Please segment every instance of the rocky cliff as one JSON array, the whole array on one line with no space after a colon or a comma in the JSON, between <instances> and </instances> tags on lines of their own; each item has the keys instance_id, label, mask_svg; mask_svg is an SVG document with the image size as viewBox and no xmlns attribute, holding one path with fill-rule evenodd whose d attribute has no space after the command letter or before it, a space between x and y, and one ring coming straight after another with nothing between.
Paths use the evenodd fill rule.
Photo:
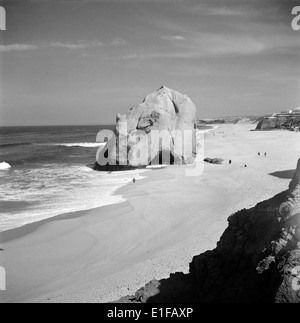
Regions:
<instances>
[{"instance_id":1,"label":"rocky cliff","mask_svg":"<svg viewBox=\"0 0 300 323\"><path fill-rule=\"evenodd\" d=\"M144 167L150 164L169 163L188 164L194 161L196 150L195 124L196 120L196 107L189 97L164 86L157 91L147 96L142 103L134 107L125 115L118 115L115 134L106 145L98 157L94 168L97 170L115 170Z\"/></svg>"},{"instance_id":2,"label":"rocky cliff","mask_svg":"<svg viewBox=\"0 0 300 323\"><path fill-rule=\"evenodd\" d=\"M224 303L232 302L271 303L300 303L300 160L299 158L297 169L287 191L283 192L271 199L258 204L253 208L248 210L244 209L229 217L229 225L217 245L216 249L195 257L190 265L190 275L179 274L173 275L167 280L151 282L134 296L121 299L122 302L175 302Z\"/></svg>"},{"instance_id":3,"label":"rocky cliff","mask_svg":"<svg viewBox=\"0 0 300 323\"><path fill-rule=\"evenodd\" d=\"M279 116L266 117L262 118L258 123L256 130L264 130L283 129L292 130L296 127L300 127L300 115L289 116L289 115L282 116L278 115Z\"/></svg>"},{"instance_id":4,"label":"rocky cliff","mask_svg":"<svg viewBox=\"0 0 300 323\"><path fill-rule=\"evenodd\" d=\"M260 203L252 209L240 211L229 218L229 226L223 235L216 249L195 257L190 267L192 276L197 285L197 300L203 302L300 302L300 183L300 161L299 159L297 170L288 190L267 201Z\"/></svg>"}]
</instances>

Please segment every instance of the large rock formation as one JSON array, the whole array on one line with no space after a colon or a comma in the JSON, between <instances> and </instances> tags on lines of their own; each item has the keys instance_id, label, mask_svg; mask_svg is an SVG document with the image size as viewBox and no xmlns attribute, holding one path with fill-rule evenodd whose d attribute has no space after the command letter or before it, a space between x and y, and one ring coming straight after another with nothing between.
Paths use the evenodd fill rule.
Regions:
<instances>
[{"instance_id":1,"label":"large rock formation","mask_svg":"<svg viewBox=\"0 0 300 323\"><path fill-rule=\"evenodd\" d=\"M262 118L258 123L256 130L266 130L283 129L292 130L295 128L300 126L300 114L299 116L295 115L276 115L278 116L266 117Z\"/></svg>"},{"instance_id":2,"label":"large rock formation","mask_svg":"<svg viewBox=\"0 0 300 323\"><path fill-rule=\"evenodd\" d=\"M273 129L280 128L280 126L287 120L280 118L280 119L276 117L264 117L258 124L256 130L268 130Z\"/></svg>"},{"instance_id":3,"label":"large rock formation","mask_svg":"<svg viewBox=\"0 0 300 323\"><path fill-rule=\"evenodd\" d=\"M115 133L99 155L95 167L98 170L116 170L143 167L151 164L168 163L189 164L194 161L196 150L195 126L196 118L196 107L188 96L167 88L163 86L157 91L147 96L142 103L133 107L125 116L118 115Z\"/></svg>"},{"instance_id":4,"label":"large rock formation","mask_svg":"<svg viewBox=\"0 0 300 323\"><path fill-rule=\"evenodd\" d=\"M300 303L300 160L299 158L297 169L288 190L248 210L244 209L229 217L229 225L219 242L216 249L195 257L190 266L190 275L179 274L173 275L168 279L159 282L154 281L139 291L134 296L121 299L121 302L170 302L174 301L179 302L214 303L219 302L226 303L230 302L273 303Z\"/></svg>"}]
</instances>

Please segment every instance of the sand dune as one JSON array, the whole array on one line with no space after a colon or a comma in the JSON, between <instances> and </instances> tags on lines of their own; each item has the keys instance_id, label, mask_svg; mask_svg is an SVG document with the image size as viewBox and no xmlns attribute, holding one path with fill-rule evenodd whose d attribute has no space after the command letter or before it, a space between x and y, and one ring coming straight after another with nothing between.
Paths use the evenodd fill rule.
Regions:
<instances>
[{"instance_id":1,"label":"sand dune","mask_svg":"<svg viewBox=\"0 0 300 323\"><path fill-rule=\"evenodd\" d=\"M290 179L269 174L293 169L299 156L299 134L290 132L250 132L254 125L224 125L214 131L205 134L205 157L224 158L224 165L205 164L203 175L198 177L186 177L184 167L171 167L143 173L147 178L135 184L130 184L116 192L126 198L127 202L90 211L64 215L41 223L2 233L0 247L5 250L0 253L1 261L5 266L7 273L7 289L1 301L6 302L102 302L114 300L134 292L153 278L160 279L168 277L171 272L181 271L187 272L189 263L194 255L209 249L213 249L227 225L228 216L239 209L252 207L260 201L265 200L286 189ZM267 152L267 157L258 157L258 151L262 153ZM227 163L230 158L233 164Z\"/></svg>"}]
</instances>

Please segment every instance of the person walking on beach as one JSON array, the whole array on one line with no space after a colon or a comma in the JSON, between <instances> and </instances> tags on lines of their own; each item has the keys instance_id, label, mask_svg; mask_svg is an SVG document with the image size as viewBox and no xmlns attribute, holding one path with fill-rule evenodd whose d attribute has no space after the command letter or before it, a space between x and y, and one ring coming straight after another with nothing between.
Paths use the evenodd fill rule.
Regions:
<instances>
[{"instance_id":1,"label":"person walking on beach","mask_svg":"<svg viewBox=\"0 0 300 323\"><path fill-rule=\"evenodd\" d=\"M134 177L133 181L134 185L136 183L136 179Z\"/></svg>"},{"instance_id":2,"label":"person walking on beach","mask_svg":"<svg viewBox=\"0 0 300 323\"><path fill-rule=\"evenodd\" d=\"M258 152L258 156L261 156L260 152Z\"/></svg>"},{"instance_id":3,"label":"person walking on beach","mask_svg":"<svg viewBox=\"0 0 300 323\"><path fill-rule=\"evenodd\" d=\"M264 156L267 157L267 153L265 151Z\"/></svg>"},{"instance_id":4,"label":"person walking on beach","mask_svg":"<svg viewBox=\"0 0 300 323\"><path fill-rule=\"evenodd\" d=\"M232 160L229 160L229 164L232 164Z\"/></svg>"}]
</instances>

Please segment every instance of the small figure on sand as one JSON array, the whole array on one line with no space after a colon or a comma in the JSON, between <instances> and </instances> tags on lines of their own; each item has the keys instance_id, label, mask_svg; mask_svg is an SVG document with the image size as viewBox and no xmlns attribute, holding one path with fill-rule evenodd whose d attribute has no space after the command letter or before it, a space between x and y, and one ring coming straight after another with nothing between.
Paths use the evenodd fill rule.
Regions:
<instances>
[{"instance_id":1,"label":"small figure on sand","mask_svg":"<svg viewBox=\"0 0 300 323\"><path fill-rule=\"evenodd\" d=\"M136 183L136 179L134 177L133 181L134 185Z\"/></svg>"},{"instance_id":2,"label":"small figure on sand","mask_svg":"<svg viewBox=\"0 0 300 323\"><path fill-rule=\"evenodd\" d=\"M261 156L260 152L258 152L258 156Z\"/></svg>"},{"instance_id":3,"label":"small figure on sand","mask_svg":"<svg viewBox=\"0 0 300 323\"><path fill-rule=\"evenodd\" d=\"M232 164L232 160L229 160L229 164Z\"/></svg>"},{"instance_id":4,"label":"small figure on sand","mask_svg":"<svg viewBox=\"0 0 300 323\"><path fill-rule=\"evenodd\" d=\"M267 153L265 151L264 156L267 157Z\"/></svg>"},{"instance_id":5,"label":"small figure on sand","mask_svg":"<svg viewBox=\"0 0 300 323\"><path fill-rule=\"evenodd\" d=\"M247 165L247 164L245 164L244 166L246 169Z\"/></svg>"}]
</instances>

